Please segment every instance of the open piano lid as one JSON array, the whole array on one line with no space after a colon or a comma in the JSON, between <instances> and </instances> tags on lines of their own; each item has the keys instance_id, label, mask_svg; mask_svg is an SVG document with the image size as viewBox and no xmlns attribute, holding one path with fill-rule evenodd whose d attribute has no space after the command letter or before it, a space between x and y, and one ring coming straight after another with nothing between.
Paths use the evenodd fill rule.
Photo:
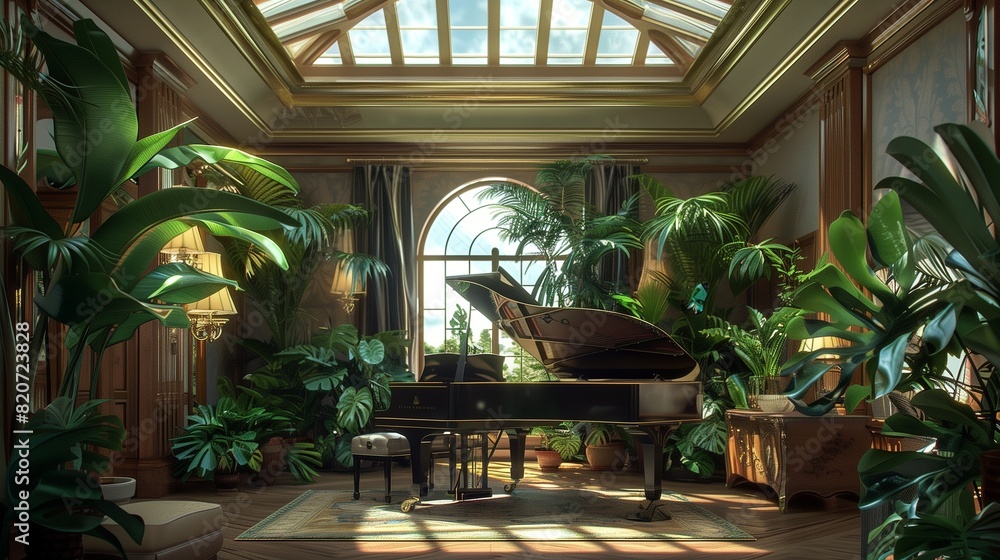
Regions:
<instances>
[{"instance_id":1,"label":"open piano lid","mask_svg":"<svg viewBox=\"0 0 1000 560\"><path fill-rule=\"evenodd\" d=\"M607 310L580 308L561 308L540 306L525 289L501 267L497 272L447 277L446 282L489 319L498 322L501 329L556 376L566 378L607 379L676 379L692 372L696 363L667 333L655 325L631 316Z\"/></svg>"}]
</instances>

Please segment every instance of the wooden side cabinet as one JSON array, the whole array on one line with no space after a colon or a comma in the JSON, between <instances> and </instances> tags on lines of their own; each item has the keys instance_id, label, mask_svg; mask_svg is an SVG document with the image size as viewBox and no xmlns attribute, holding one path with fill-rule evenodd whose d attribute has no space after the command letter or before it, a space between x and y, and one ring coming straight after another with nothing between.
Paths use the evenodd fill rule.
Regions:
<instances>
[{"instance_id":1,"label":"wooden side cabinet","mask_svg":"<svg viewBox=\"0 0 1000 560\"><path fill-rule=\"evenodd\" d=\"M788 501L797 493L808 492L827 497L840 493L859 495L860 481L857 468L860 458L871 445L871 437L867 428L868 416L828 414L817 418L796 413L771 413L743 410L729 410L727 414L728 435L727 462L727 486L731 487L742 482L751 482L767 486L777 494L779 511L784 512Z\"/></svg>"}]
</instances>

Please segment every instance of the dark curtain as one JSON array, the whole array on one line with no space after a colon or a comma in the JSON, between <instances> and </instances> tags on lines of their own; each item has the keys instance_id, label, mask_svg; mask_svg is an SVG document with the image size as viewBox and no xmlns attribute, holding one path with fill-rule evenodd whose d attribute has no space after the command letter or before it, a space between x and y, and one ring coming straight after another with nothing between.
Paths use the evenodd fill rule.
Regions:
<instances>
[{"instance_id":1,"label":"dark curtain","mask_svg":"<svg viewBox=\"0 0 1000 560\"><path fill-rule=\"evenodd\" d=\"M587 193L588 203L592 205L603 215L612 215L621 212L623 203L638 192L638 181L632 177L640 172L640 166L626 163L609 163L594 166L589 179ZM631 293L636 289L642 268L642 250L631 250L628 258L619 253L612 258L605 258L601 269L601 278L615 293ZM638 205L636 205L634 218L638 219Z\"/></svg>"},{"instance_id":2,"label":"dark curtain","mask_svg":"<svg viewBox=\"0 0 1000 560\"><path fill-rule=\"evenodd\" d=\"M388 265L389 272L386 279L370 279L362 305L360 331L367 334L390 330L403 330L410 339L415 335L416 306L415 290L416 266L409 168L398 165L368 165L355 168L353 176L353 200L371 212L370 227L355 232L356 251L376 256Z\"/></svg>"}]
</instances>

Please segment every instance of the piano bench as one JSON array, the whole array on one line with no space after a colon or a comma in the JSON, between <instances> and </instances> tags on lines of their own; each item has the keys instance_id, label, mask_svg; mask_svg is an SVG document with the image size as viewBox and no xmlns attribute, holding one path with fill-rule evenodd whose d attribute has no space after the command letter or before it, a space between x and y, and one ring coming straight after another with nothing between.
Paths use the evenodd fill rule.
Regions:
<instances>
[{"instance_id":1,"label":"piano bench","mask_svg":"<svg viewBox=\"0 0 1000 560\"><path fill-rule=\"evenodd\" d=\"M352 440L352 453L354 460L354 490L353 499L357 501L360 497L360 459L381 460L384 466L385 492L385 503L391 503L391 464L393 458L410 457L410 448L409 443L405 436L394 432L377 432L355 436Z\"/></svg>"}]
</instances>

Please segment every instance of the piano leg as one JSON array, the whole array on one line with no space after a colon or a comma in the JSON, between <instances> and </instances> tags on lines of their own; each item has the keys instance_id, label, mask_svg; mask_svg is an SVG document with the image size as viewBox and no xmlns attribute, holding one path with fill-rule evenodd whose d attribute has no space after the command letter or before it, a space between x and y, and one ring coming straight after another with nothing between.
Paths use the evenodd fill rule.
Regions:
<instances>
[{"instance_id":1,"label":"piano leg","mask_svg":"<svg viewBox=\"0 0 1000 560\"><path fill-rule=\"evenodd\" d=\"M427 437L433 433L428 430L402 428L394 430L405 436L409 442L412 485L417 491L417 496L424 497L428 495L430 488L429 475L432 458L431 447L431 439Z\"/></svg>"},{"instance_id":2,"label":"piano leg","mask_svg":"<svg viewBox=\"0 0 1000 560\"><path fill-rule=\"evenodd\" d=\"M513 492L517 485L524 475L525 436L529 430L521 429L509 429L505 431L508 436L511 466L510 469L510 475L512 482L505 485L504 490L508 493Z\"/></svg>"},{"instance_id":3,"label":"piano leg","mask_svg":"<svg viewBox=\"0 0 1000 560\"><path fill-rule=\"evenodd\" d=\"M645 507L640 506L638 513L630 514L627 518L634 521L651 522L662 504L655 503L661 499L662 491L663 449L669 436L676 427L675 425L641 427L642 432L634 434L642 446L643 456L644 486L645 497L649 502ZM665 520L670 519L670 514L660 511L661 517Z\"/></svg>"}]
</instances>

